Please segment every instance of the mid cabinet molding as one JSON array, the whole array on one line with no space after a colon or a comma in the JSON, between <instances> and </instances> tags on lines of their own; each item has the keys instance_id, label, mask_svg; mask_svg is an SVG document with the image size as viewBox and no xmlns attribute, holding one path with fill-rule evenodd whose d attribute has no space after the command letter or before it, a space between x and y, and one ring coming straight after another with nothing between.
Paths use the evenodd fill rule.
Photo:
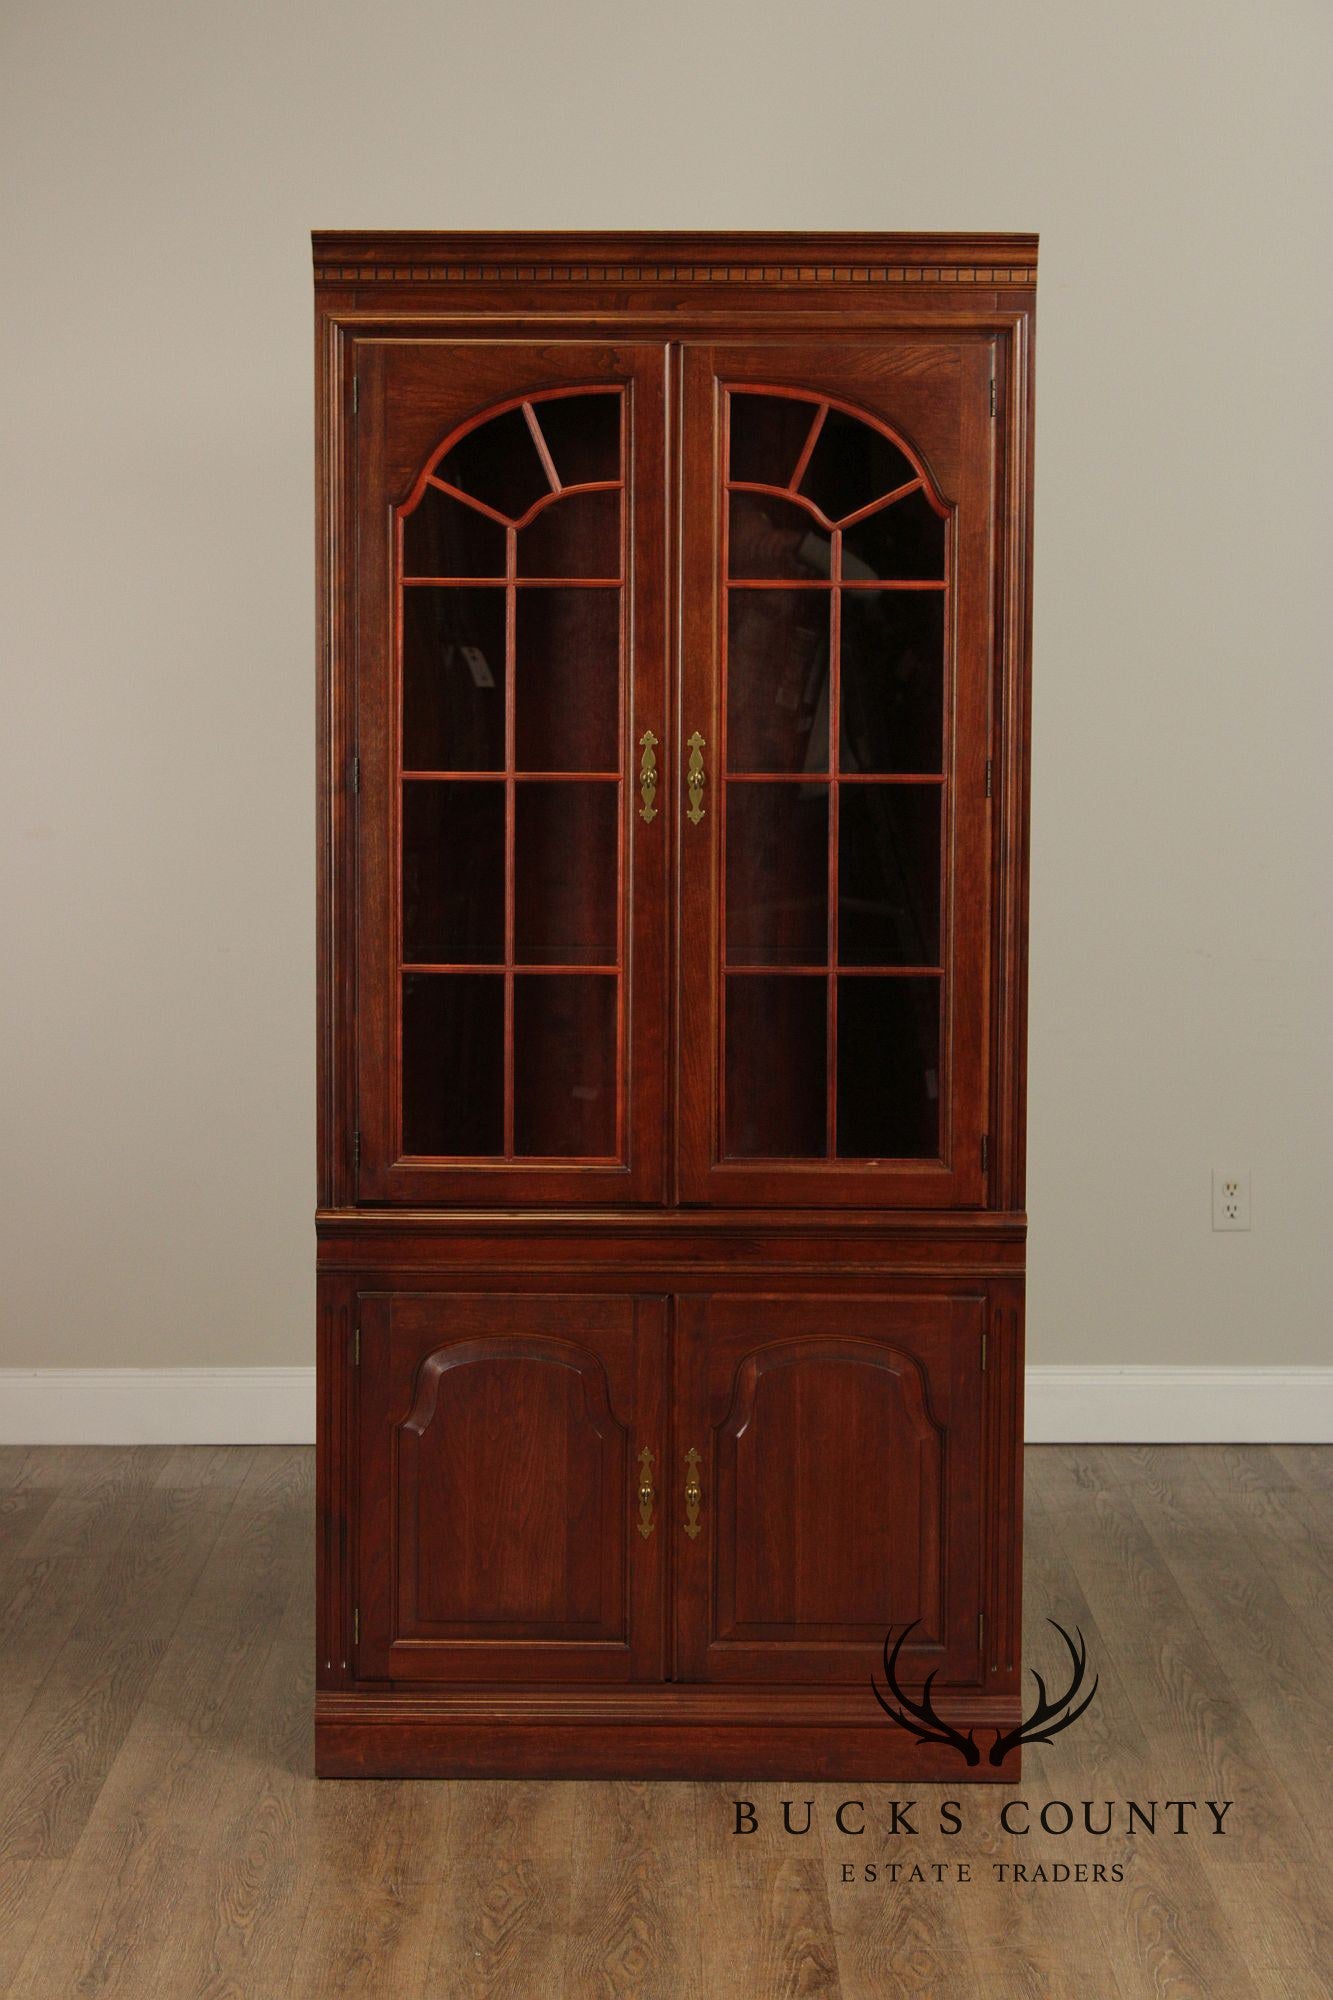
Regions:
<instances>
[{"instance_id":1,"label":"mid cabinet molding","mask_svg":"<svg viewBox=\"0 0 1333 2000\"><path fill-rule=\"evenodd\" d=\"M1011 1780L1020 1762L985 1754L1019 1720L1026 898L1032 361L1037 239L1028 236L318 233L314 240L317 340L320 874L317 1768L324 1774ZM968 1766L945 1730L897 1727L874 1694L897 1640L897 1686L981 1747Z\"/></svg>"}]
</instances>

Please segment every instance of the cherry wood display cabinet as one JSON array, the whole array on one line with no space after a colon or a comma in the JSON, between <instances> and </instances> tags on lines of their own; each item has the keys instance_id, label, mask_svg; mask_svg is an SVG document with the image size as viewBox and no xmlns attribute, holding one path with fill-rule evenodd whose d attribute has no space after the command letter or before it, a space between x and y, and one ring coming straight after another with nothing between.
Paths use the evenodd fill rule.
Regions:
<instances>
[{"instance_id":1,"label":"cherry wood display cabinet","mask_svg":"<svg viewBox=\"0 0 1333 2000\"><path fill-rule=\"evenodd\" d=\"M318 1769L326 1775L589 1775L956 1780L1013 1777L1019 1759L965 1766L949 1731L989 1744L1019 1719L1029 541L1035 239L1027 236L317 234L320 846ZM905 1631L896 1682L949 1728L903 1730L882 1709L885 1640Z\"/></svg>"}]
</instances>

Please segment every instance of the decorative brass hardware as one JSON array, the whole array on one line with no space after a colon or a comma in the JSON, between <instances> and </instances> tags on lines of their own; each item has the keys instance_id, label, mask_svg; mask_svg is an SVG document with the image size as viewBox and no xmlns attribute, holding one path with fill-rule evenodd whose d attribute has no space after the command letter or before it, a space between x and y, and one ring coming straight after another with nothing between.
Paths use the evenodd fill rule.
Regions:
<instances>
[{"instance_id":1,"label":"decorative brass hardware","mask_svg":"<svg viewBox=\"0 0 1333 2000\"><path fill-rule=\"evenodd\" d=\"M689 809L686 816L695 826L701 821L705 812L702 801L706 776L703 763L702 752L706 746L704 738L696 730L686 742L689 755L687 769L687 786L689 801Z\"/></svg>"},{"instance_id":2,"label":"decorative brass hardware","mask_svg":"<svg viewBox=\"0 0 1333 2000\"><path fill-rule=\"evenodd\" d=\"M640 769L640 786L642 802L639 816L649 824L656 816L655 798L657 787L657 764L654 750L659 740L649 728L639 740L643 752Z\"/></svg>"},{"instance_id":3,"label":"decorative brass hardware","mask_svg":"<svg viewBox=\"0 0 1333 2000\"><path fill-rule=\"evenodd\" d=\"M646 1540L654 1531L653 1511L655 1492L652 1480L653 1453L645 1446L640 1455L640 1481L638 1489L639 1533Z\"/></svg>"},{"instance_id":4,"label":"decorative brass hardware","mask_svg":"<svg viewBox=\"0 0 1333 2000\"><path fill-rule=\"evenodd\" d=\"M697 1538L700 1532L699 1516L702 1498L698 1474L700 1454L692 1448L686 1454L687 1475L684 1498L686 1514L685 1533L691 1539Z\"/></svg>"}]
</instances>

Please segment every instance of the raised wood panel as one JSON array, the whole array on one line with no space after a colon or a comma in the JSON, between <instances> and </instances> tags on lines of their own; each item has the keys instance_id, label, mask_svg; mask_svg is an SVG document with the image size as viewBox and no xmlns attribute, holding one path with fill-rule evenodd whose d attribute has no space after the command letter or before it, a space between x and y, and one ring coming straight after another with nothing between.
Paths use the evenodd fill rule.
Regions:
<instances>
[{"instance_id":1,"label":"raised wood panel","mask_svg":"<svg viewBox=\"0 0 1333 2000\"><path fill-rule=\"evenodd\" d=\"M941 1633L942 1434L928 1410L921 1365L906 1353L829 1333L773 1342L746 1357L736 1375L731 1410L716 1435L718 1537L717 1636L721 1642L788 1638L795 1630L822 1642L879 1643L883 1636L886 1576L892 1574L896 1622L919 1621L921 1641L938 1643ZM849 1508L847 1483L860 1490Z\"/></svg>"},{"instance_id":2,"label":"raised wood panel","mask_svg":"<svg viewBox=\"0 0 1333 2000\"><path fill-rule=\"evenodd\" d=\"M661 1539L637 1535L637 1455L646 1448L660 1461L663 1307L660 1301L492 1295L363 1295L359 1304L358 1675L398 1680L579 1677L632 1679L657 1665L660 1643Z\"/></svg>"},{"instance_id":3,"label":"raised wood panel","mask_svg":"<svg viewBox=\"0 0 1333 2000\"><path fill-rule=\"evenodd\" d=\"M888 1294L882 1297L717 1296L678 1302L677 1450L700 1453L702 1534L680 1553L678 1658L683 1679L867 1682L889 1628L920 1621L907 1652L917 1672L939 1667L941 1682L978 1680L983 1528L980 1456L985 1301L980 1297Z\"/></svg>"}]
</instances>

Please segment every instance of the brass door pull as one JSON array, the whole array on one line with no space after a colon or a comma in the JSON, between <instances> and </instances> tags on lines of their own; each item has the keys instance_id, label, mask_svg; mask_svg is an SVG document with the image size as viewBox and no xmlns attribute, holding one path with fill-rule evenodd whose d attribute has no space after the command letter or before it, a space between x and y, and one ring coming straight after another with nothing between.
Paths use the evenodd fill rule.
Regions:
<instances>
[{"instance_id":1,"label":"brass door pull","mask_svg":"<svg viewBox=\"0 0 1333 2000\"><path fill-rule=\"evenodd\" d=\"M652 1481L653 1453L645 1446L639 1455L640 1474L637 1498L639 1515L638 1531L645 1540L652 1535L654 1525L653 1514L655 1491Z\"/></svg>"},{"instance_id":2,"label":"brass door pull","mask_svg":"<svg viewBox=\"0 0 1333 2000\"><path fill-rule=\"evenodd\" d=\"M687 787L689 802L687 817L696 826L706 814L702 802L706 778L702 754L706 745L705 740L696 730L688 740Z\"/></svg>"},{"instance_id":3,"label":"brass door pull","mask_svg":"<svg viewBox=\"0 0 1333 2000\"><path fill-rule=\"evenodd\" d=\"M698 1473L700 1454L692 1448L686 1453L686 1482L684 1495L686 1516L684 1530L689 1538L696 1539L701 1531L699 1519L702 1497Z\"/></svg>"},{"instance_id":4,"label":"brass door pull","mask_svg":"<svg viewBox=\"0 0 1333 2000\"><path fill-rule=\"evenodd\" d=\"M639 738L642 754L639 777L642 803L640 809L640 817L649 824L656 816L655 800L658 782L657 764L655 750L658 740L650 728Z\"/></svg>"}]
</instances>

